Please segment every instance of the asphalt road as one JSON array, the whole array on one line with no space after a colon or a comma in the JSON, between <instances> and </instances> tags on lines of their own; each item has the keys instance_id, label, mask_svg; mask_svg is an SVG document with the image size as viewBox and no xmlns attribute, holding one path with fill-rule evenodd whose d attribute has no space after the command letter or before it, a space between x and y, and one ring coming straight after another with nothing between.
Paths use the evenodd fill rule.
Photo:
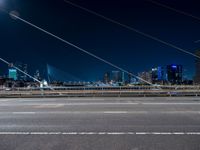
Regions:
<instances>
[{"instance_id":1,"label":"asphalt road","mask_svg":"<svg viewBox=\"0 0 200 150\"><path fill-rule=\"evenodd\" d=\"M59 98L27 99L0 99L0 150L200 150L200 98L196 97L192 98L188 98L183 98Z\"/></svg>"}]
</instances>

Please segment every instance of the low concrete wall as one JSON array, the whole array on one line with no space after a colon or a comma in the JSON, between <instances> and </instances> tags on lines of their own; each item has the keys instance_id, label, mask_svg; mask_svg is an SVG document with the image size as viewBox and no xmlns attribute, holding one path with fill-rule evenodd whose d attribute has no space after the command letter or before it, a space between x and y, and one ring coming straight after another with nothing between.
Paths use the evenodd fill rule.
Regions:
<instances>
[{"instance_id":1,"label":"low concrete wall","mask_svg":"<svg viewBox=\"0 0 200 150\"><path fill-rule=\"evenodd\" d=\"M9 97L9 98L14 97L26 97L24 98L31 97L174 97L193 96L200 96L200 91L198 90L155 90L157 91L151 90L43 90L23 91L17 91L13 90L15 91L0 91L0 98L4 98Z\"/></svg>"}]
</instances>

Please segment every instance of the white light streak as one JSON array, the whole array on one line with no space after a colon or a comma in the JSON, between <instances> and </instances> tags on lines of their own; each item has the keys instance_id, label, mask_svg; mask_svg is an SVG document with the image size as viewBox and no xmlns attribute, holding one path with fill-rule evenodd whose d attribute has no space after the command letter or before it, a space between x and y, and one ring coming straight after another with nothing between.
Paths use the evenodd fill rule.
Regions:
<instances>
[{"instance_id":1,"label":"white light streak","mask_svg":"<svg viewBox=\"0 0 200 150\"><path fill-rule=\"evenodd\" d=\"M188 54L195 57L200 59L200 56L194 54L190 52L189 51L179 47L167 42L160 39L156 37L149 34L143 32L139 30L124 24L117 21L113 19L109 18L94 11L90 10L86 8L71 2L67 0L65 0L63 1L73 6L83 10L87 12L97 16L112 23L116 24L131 31L135 32L148 38L163 44L167 46L171 47L177 50L186 54Z\"/></svg>"},{"instance_id":2,"label":"white light streak","mask_svg":"<svg viewBox=\"0 0 200 150\"><path fill-rule=\"evenodd\" d=\"M155 85L150 82L143 79L137 76L122 68L102 58L82 48L66 40L65 40L62 38L46 30L35 25L28 21L27 21L24 19L12 13L9 14L13 17L14 17L19 20L39 30L55 38L60 41L73 47L82 52L87 54L88 55L93 57L111 66L121 71L131 75L132 76L150 85L159 87L159 85Z\"/></svg>"},{"instance_id":3,"label":"white light streak","mask_svg":"<svg viewBox=\"0 0 200 150\"><path fill-rule=\"evenodd\" d=\"M162 7L173 11L178 13L192 18L196 20L200 21L200 17L195 16L187 12L185 12L181 10L176 9L167 5L161 3L153 0L145 0L151 2L152 3Z\"/></svg>"}]
</instances>

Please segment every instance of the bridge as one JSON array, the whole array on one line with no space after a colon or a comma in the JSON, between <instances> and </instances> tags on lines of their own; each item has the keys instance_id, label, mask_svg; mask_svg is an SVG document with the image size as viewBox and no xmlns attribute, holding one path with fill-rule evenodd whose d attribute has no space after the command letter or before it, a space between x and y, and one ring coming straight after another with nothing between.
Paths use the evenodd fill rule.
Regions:
<instances>
[{"instance_id":1,"label":"bridge","mask_svg":"<svg viewBox=\"0 0 200 150\"><path fill-rule=\"evenodd\" d=\"M200 96L200 86L160 86L159 88L151 86L134 86L130 87L126 86L121 86L123 87L66 87L36 88L14 88L10 89L6 88L1 88L0 91L0 97L177 97L192 96L196 96L194 97Z\"/></svg>"},{"instance_id":2,"label":"bridge","mask_svg":"<svg viewBox=\"0 0 200 150\"><path fill-rule=\"evenodd\" d=\"M200 86L167 86L155 85L130 73L125 69L110 62L74 44L69 42L46 30L24 19L15 13L3 10L4 13L8 14L13 18L26 24L86 54L118 70L120 70L148 84L148 86L101 87L60 87L26 88L0 88L0 150L19 150L23 149L32 150L38 149L45 150L61 150L65 149L76 150L162 150L199 150L200 132L200 97ZM168 46L172 48L200 59L200 57L184 49L158 38L116 21L98 13L74 4L65 0L68 3L108 21L116 24L122 27ZM2 62L12 67L25 74L40 84L43 84L39 80L21 70L3 58L0 58Z\"/></svg>"}]
</instances>

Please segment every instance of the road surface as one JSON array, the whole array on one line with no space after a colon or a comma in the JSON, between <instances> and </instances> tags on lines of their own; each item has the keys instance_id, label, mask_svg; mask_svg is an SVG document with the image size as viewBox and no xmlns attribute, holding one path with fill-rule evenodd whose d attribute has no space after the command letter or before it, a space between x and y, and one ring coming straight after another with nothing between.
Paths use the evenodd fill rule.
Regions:
<instances>
[{"instance_id":1,"label":"road surface","mask_svg":"<svg viewBox=\"0 0 200 150\"><path fill-rule=\"evenodd\" d=\"M20 99L0 99L0 150L200 150L200 98L196 97L172 98L167 98L52 98Z\"/></svg>"}]
</instances>

